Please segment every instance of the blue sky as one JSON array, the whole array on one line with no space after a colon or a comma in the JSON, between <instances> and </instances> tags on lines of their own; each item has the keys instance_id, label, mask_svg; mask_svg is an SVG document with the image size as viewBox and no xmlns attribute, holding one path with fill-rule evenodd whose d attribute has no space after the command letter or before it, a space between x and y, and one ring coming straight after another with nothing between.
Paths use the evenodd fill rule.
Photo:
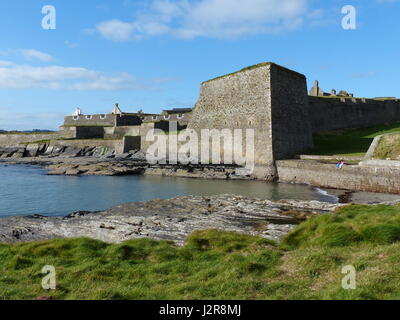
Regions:
<instances>
[{"instance_id":1,"label":"blue sky","mask_svg":"<svg viewBox=\"0 0 400 320\"><path fill-rule=\"evenodd\" d=\"M400 89L398 84L400 47L399 34L400 0L217 0L86 0L82 1L48 0L2 0L0 6L0 129L29 129L38 128L55 129L62 123L64 115L69 114L79 105L85 114L110 112L115 102L119 102L123 111L135 111L158 112L165 108L192 107L198 98L200 82L264 61L272 61L307 75L309 88L317 78L324 90L344 89L361 97L392 96L400 97ZM357 30L343 30L341 9L345 4L356 7ZM56 30L42 30L42 8L47 4L56 8Z\"/></svg>"}]
</instances>

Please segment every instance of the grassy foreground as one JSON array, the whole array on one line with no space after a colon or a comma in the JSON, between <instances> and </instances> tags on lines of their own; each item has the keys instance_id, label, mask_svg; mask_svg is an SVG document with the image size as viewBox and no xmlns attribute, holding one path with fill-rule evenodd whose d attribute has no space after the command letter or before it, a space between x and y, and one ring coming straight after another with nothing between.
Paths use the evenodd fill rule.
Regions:
<instances>
[{"instance_id":1,"label":"grassy foreground","mask_svg":"<svg viewBox=\"0 0 400 320\"><path fill-rule=\"evenodd\" d=\"M64 239L32 243L0 246L0 299L30 299L40 296L47 296L57 299L396 299L400 297L400 206L372 206L350 205L332 214L315 217L302 224L279 245L261 238L214 230L199 231L192 234L184 247L179 248L168 242L145 239L134 240L119 244L110 244L88 239ZM41 268L46 265L53 265L57 272L57 288L54 292L41 289ZM341 281L344 276L341 271L344 265L353 265L357 271L357 290L342 290Z\"/></svg>"},{"instance_id":2,"label":"grassy foreground","mask_svg":"<svg viewBox=\"0 0 400 320\"><path fill-rule=\"evenodd\" d=\"M400 132L400 123L395 123L397 124L383 125L360 129L343 130L318 134L314 136L314 143L315 147L311 152L312 154L321 155L336 155L359 156L363 156L368 150L373 140L376 136L389 133Z\"/></svg>"}]
</instances>

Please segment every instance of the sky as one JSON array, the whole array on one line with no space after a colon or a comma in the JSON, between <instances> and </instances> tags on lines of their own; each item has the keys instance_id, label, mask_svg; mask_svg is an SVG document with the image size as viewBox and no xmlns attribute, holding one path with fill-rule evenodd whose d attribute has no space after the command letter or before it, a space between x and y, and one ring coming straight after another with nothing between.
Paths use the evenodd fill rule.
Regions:
<instances>
[{"instance_id":1,"label":"sky","mask_svg":"<svg viewBox=\"0 0 400 320\"><path fill-rule=\"evenodd\" d=\"M80 107L84 114L107 113L111 111L114 103L119 103L123 112L134 112L140 110L150 113L156 113L168 108L193 107L199 96L200 82L262 62L271 61L306 75L309 89L318 78L322 90L343 89L360 97L400 96L399 78L400 72L400 0L135 0L29 0L2 0L0 6L0 130L57 129L64 117ZM345 5L354 6L355 13L355 29L343 28L343 20L348 14L341 11ZM55 17L50 15L45 6L55 8Z\"/></svg>"}]
</instances>

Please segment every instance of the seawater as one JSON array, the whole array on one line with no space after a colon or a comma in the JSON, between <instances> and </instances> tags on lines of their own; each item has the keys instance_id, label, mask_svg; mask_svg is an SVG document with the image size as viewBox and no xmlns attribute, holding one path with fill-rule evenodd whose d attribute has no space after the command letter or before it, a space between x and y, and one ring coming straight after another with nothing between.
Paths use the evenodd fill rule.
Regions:
<instances>
[{"instance_id":1,"label":"seawater","mask_svg":"<svg viewBox=\"0 0 400 320\"><path fill-rule=\"evenodd\" d=\"M57 176L47 175L45 170L36 166L14 165L0 164L0 217L37 214L62 216L77 211L91 211L104 210L116 205L127 202L157 199L164 199L188 195L203 195L234 194L272 200L286 199L315 200L335 202L337 198L308 186L250 181L208 180L201 179L179 178L152 176L119 176L115 177L103 176Z\"/></svg>"}]
</instances>

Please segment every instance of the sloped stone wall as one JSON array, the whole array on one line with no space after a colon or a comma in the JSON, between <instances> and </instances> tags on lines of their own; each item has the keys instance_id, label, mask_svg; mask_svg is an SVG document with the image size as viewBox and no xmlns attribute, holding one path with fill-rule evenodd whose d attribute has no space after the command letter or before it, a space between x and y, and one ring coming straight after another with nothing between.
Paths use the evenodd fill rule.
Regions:
<instances>
[{"instance_id":1,"label":"sloped stone wall","mask_svg":"<svg viewBox=\"0 0 400 320\"><path fill-rule=\"evenodd\" d=\"M201 129L244 129L254 129L254 140L255 151L254 158L255 166L252 174L257 178L271 180L276 178L275 160L289 156L312 147L312 138L310 125L308 117L308 103L306 83L306 78L300 74L272 63L264 63L241 70L237 72L202 83L200 97L192 113L192 118L187 128L196 130L200 136ZM245 134L243 134L243 145L245 145Z\"/></svg>"},{"instance_id":2,"label":"sloped stone wall","mask_svg":"<svg viewBox=\"0 0 400 320\"><path fill-rule=\"evenodd\" d=\"M271 93L272 134L274 159L278 160L281 159L289 158L306 150L313 146L313 140L311 132L311 125L309 119L308 100L306 80L305 76L296 72L274 65L271 70Z\"/></svg>"}]
</instances>

